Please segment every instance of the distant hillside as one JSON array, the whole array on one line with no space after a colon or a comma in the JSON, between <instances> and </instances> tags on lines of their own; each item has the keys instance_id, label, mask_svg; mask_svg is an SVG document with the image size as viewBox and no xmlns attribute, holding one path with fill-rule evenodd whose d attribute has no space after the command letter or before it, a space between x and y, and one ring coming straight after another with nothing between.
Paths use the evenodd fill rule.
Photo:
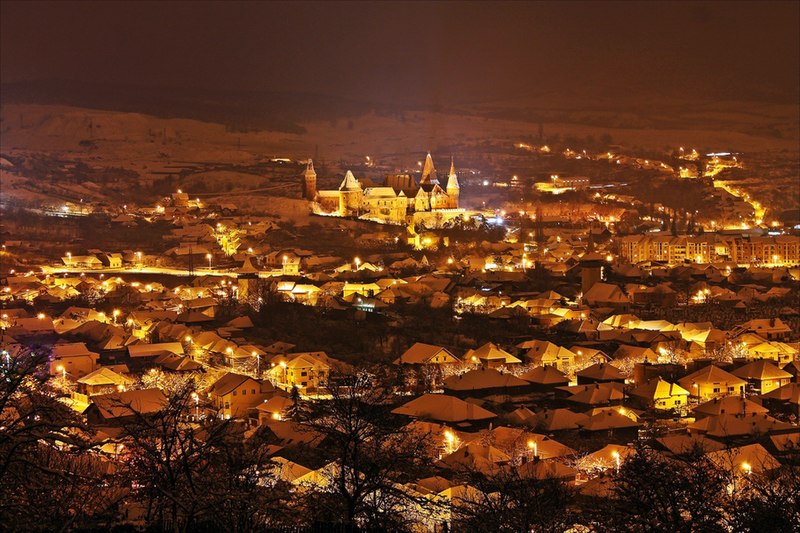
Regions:
<instances>
[{"instance_id":1,"label":"distant hillside","mask_svg":"<svg viewBox=\"0 0 800 533\"><path fill-rule=\"evenodd\" d=\"M315 120L335 120L339 118L359 116L373 111L390 114L397 111L386 105L351 101L341 98L304 93L289 93L258 91L225 92L92 83L58 80L37 81L0 84L0 103L47 104L63 105L113 111L136 112L163 118L186 118L223 124L235 131L265 130L292 133L305 133L300 123Z\"/></svg>"}]
</instances>

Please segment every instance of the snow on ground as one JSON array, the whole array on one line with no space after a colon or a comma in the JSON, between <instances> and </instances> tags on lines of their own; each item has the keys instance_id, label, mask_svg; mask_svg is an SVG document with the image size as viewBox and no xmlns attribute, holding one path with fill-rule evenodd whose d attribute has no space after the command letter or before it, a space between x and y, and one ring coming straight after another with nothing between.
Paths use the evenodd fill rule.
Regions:
<instances>
[{"instance_id":1,"label":"snow on ground","mask_svg":"<svg viewBox=\"0 0 800 533\"><path fill-rule=\"evenodd\" d=\"M415 155L438 146L457 144L472 144L488 141L516 142L521 138L538 134L538 123L507 119L487 118L475 115L428 112L409 112L396 116L383 116L372 113L350 119L310 122L302 125L308 130L303 134L261 131L244 133L228 131L223 125L184 119L163 119L136 113L111 112L59 106L25 105L6 105L0 111L2 121L0 147L3 151L30 150L72 153L81 157L97 158L105 163L141 170L178 161L244 163L271 156L306 158L318 152L323 159L361 159L366 155L401 154L413 165ZM545 136L555 135L581 137L611 135L615 142L660 150L667 146L690 146L731 148L744 151L797 150L797 136L780 139L765 133L759 135L742 132L795 124L793 116L783 107L777 108L764 105L731 115L724 109L714 108L696 110L696 129L618 128L602 127L572 122L597 120L586 113L560 113L559 117L570 118L570 122L543 122ZM79 147L79 141L94 140L97 148ZM731 127L721 126L726 118L733 122ZM747 128L748 112L753 122Z\"/></svg>"}]
</instances>

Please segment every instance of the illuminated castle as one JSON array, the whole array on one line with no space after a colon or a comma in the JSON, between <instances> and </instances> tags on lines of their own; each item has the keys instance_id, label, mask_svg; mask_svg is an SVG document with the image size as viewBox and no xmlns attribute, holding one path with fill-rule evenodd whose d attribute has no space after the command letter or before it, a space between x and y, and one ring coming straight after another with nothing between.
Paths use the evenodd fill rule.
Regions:
<instances>
[{"instance_id":1,"label":"illuminated castle","mask_svg":"<svg viewBox=\"0 0 800 533\"><path fill-rule=\"evenodd\" d=\"M444 218L460 215L463 210L459 209L460 188L452 159L446 187L441 187L430 153L427 153L421 177L418 184L411 175L405 174L388 176L381 186L364 185L348 170L343 180L337 190L316 190L316 174L310 160L304 175L304 197L311 201L315 213L323 215L360 218L388 224L405 224L409 218L416 218L425 213L434 213Z\"/></svg>"}]
</instances>

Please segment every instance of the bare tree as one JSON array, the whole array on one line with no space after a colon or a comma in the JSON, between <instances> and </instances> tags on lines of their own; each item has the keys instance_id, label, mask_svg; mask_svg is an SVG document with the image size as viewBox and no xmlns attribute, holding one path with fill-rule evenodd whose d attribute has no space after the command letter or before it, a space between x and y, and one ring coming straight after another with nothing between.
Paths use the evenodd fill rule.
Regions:
<instances>
[{"instance_id":1,"label":"bare tree","mask_svg":"<svg viewBox=\"0 0 800 533\"><path fill-rule=\"evenodd\" d=\"M0 369L0 495L0 528L6 530L55 530L83 525L89 517L99 514L104 506L96 491L92 493L104 472L98 461L92 462L86 452L90 447L90 437L83 419L59 399L60 392L50 386L45 368L48 358L46 352L26 350L3 359Z\"/></svg>"},{"instance_id":2,"label":"bare tree","mask_svg":"<svg viewBox=\"0 0 800 533\"><path fill-rule=\"evenodd\" d=\"M187 418L194 406L191 386L173 393L160 412L147 414L135 412L131 420L124 424L125 475L136 489L132 496L145 507L147 525L169 531L186 531L216 525L223 529L235 531L248 531L269 527L280 521L279 503L286 493L271 477L265 441L245 442L242 424L213 417L206 418L201 425L189 423Z\"/></svg>"},{"instance_id":3,"label":"bare tree","mask_svg":"<svg viewBox=\"0 0 800 533\"><path fill-rule=\"evenodd\" d=\"M304 410L297 415L301 425L323 436L323 458L330 463L325 469L323 487L310 487L307 499L307 510L317 521L343 524L349 527L401 530L407 529L420 515L409 512L414 509L424 514L426 506L432 505L429 499L421 498L402 484L416 479L414 473L421 470L430 440L428 436L414 433L404 428L403 421L390 414L392 398L390 388L376 387L370 375L363 372L339 377L334 385L330 383L331 399L304 403Z\"/></svg>"},{"instance_id":4,"label":"bare tree","mask_svg":"<svg viewBox=\"0 0 800 533\"><path fill-rule=\"evenodd\" d=\"M509 465L499 466L487 472L476 470L468 471L464 479L467 484L478 490L470 492L471 496L456 506L452 524L453 531L494 531L559 532L567 530L574 524L569 507L574 500L574 491L563 481L558 479L533 475L534 469L526 470L527 463L521 466Z\"/></svg>"},{"instance_id":5,"label":"bare tree","mask_svg":"<svg viewBox=\"0 0 800 533\"><path fill-rule=\"evenodd\" d=\"M728 475L700 452L678 457L668 457L639 442L634 452L627 457L616 473L612 475L613 485L612 492L605 505L590 509L590 515L596 512L595 523L598 529L610 531L659 532L668 531L676 532L723 531L727 501Z\"/></svg>"}]
</instances>

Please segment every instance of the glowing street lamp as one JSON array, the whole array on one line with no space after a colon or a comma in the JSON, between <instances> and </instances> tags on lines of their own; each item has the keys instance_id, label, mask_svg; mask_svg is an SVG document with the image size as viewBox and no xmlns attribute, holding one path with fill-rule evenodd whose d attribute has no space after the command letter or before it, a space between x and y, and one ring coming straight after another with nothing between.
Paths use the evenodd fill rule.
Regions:
<instances>
[{"instance_id":1,"label":"glowing street lamp","mask_svg":"<svg viewBox=\"0 0 800 533\"><path fill-rule=\"evenodd\" d=\"M118 309L114 309L112 313L113 318L115 325L117 322L117 318L121 313L122 312Z\"/></svg>"},{"instance_id":2,"label":"glowing street lamp","mask_svg":"<svg viewBox=\"0 0 800 533\"><path fill-rule=\"evenodd\" d=\"M287 381L287 365L285 361L280 361L280 363L279 363L283 370L283 383L286 383Z\"/></svg>"},{"instance_id":3,"label":"glowing street lamp","mask_svg":"<svg viewBox=\"0 0 800 533\"><path fill-rule=\"evenodd\" d=\"M444 443L445 453L449 455L454 452L458 449L458 438L451 430L447 429L444 432Z\"/></svg>"},{"instance_id":4,"label":"glowing street lamp","mask_svg":"<svg viewBox=\"0 0 800 533\"><path fill-rule=\"evenodd\" d=\"M748 462L744 462L741 466L742 468L748 476L752 473L752 464L751 466Z\"/></svg>"},{"instance_id":5,"label":"glowing street lamp","mask_svg":"<svg viewBox=\"0 0 800 533\"><path fill-rule=\"evenodd\" d=\"M206 254L206 259L208 260L209 266L209 270L211 270L212 266L212 255L209 253Z\"/></svg>"},{"instance_id":6,"label":"glowing street lamp","mask_svg":"<svg viewBox=\"0 0 800 533\"><path fill-rule=\"evenodd\" d=\"M528 447L531 451L532 449L533 458L535 461L538 457L538 443L532 439L528 441Z\"/></svg>"},{"instance_id":7,"label":"glowing street lamp","mask_svg":"<svg viewBox=\"0 0 800 533\"><path fill-rule=\"evenodd\" d=\"M258 377L260 374L260 357L258 353L254 351L250 354L255 357L256 357L257 365L257 369L256 373Z\"/></svg>"},{"instance_id":8,"label":"glowing street lamp","mask_svg":"<svg viewBox=\"0 0 800 533\"><path fill-rule=\"evenodd\" d=\"M354 259L354 263L356 268L356 270L358 270L361 263L361 261L359 257L355 257Z\"/></svg>"},{"instance_id":9,"label":"glowing street lamp","mask_svg":"<svg viewBox=\"0 0 800 533\"><path fill-rule=\"evenodd\" d=\"M618 451L616 450L615 449L612 453L612 457L614 458L616 466L616 472L619 473L620 467L620 455Z\"/></svg>"},{"instance_id":10,"label":"glowing street lamp","mask_svg":"<svg viewBox=\"0 0 800 533\"><path fill-rule=\"evenodd\" d=\"M62 373L62 380L66 381L66 370L64 366L63 365L59 365L56 370Z\"/></svg>"},{"instance_id":11,"label":"glowing street lamp","mask_svg":"<svg viewBox=\"0 0 800 533\"><path fill-rule=\"evenodd\" d=\"M191 395L192 398L195 402L195 419L199 421L199 395L195 392L194 391Z\"/></svg>"}]
</instances>

